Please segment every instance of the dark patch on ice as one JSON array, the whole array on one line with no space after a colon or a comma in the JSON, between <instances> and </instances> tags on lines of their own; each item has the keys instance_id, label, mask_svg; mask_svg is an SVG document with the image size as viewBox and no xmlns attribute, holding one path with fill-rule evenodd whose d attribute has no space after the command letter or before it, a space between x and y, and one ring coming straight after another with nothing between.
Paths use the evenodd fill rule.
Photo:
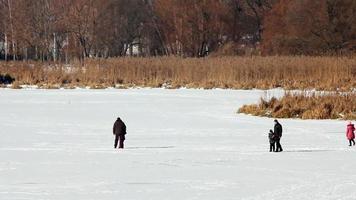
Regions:
<instances>
[{"instance_id":1,"label":"dark patch on ice","mask_svg":"<svg viewBox=\"0 0 356 200\"><path fill-rule=\"evenodd\" d=\"M297 150L286 150L282 152L297 153L306 153L321 152L328 152L335 151L337 150L327 149L301 149Z\"/></svg>"},{"instance_id":2,"label":"dark patch on ice","mask_svg":"<svg viewBox=\"0 0 356 200\"><path fill-rule=\"evenodd\" d=\"M22 184L29 185L38 185L43 183L31 182L25 182Z\"/></svg>"},{"instance_id":3,"label":"dark patch on ice","mask_svg":"<svg viewBox=\"0 0 356 200\"><path fill-rule=\"evenodd\" d=\"M175 148L175 146L154 146L150 147L128 147L125 149L166 149Z\"/></svg>"},{"instance_id":4,"label":"dark patch on ice","mask_svg":"<svg viewBox=\"0 0 356 200\"><path fill-rule=\"evenodd\" d=\"M152 182L128 182L125 184L132 185L161 185L164 183Z\"/></svg>"}]
</instances>

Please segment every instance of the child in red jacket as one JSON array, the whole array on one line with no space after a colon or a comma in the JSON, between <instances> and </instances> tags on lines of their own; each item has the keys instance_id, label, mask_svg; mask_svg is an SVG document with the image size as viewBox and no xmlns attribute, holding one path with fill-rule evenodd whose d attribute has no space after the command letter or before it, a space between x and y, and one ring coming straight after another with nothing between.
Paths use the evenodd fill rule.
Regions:
<instances>
[{"instance_id":1,"label":"child in red jacket","mask_svg":"<svg viewBox=\"0 0 356 200\"><path fill-rule=\"evenodd\" d=\"M352 146L351 142L352 143L353 143L354 146L355 144L355 140L354 142L355 136L355 132L354 134L355 129L354 124L353 125L351 121L347 126L346 136L349 141L349 146Z\"/></svg>"}]
</instances>

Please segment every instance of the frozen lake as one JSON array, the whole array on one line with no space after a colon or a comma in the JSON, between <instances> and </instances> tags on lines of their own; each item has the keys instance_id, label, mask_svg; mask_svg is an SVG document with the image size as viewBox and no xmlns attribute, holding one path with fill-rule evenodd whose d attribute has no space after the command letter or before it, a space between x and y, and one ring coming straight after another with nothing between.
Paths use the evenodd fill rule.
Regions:
<instances>
[{"instance_id":1,"label":"frozen lake","mask_svg":"<svg viewBox=\"0 0 356 200\"><path fill-rule=\"evenodd\" d=\"M243 104L256 102L266 92L258 90L243 91L225 90L174 90L152 89L108 90L15 90L1 89L0 94L0 200L40 200L44 199L67 200L112 200L116 199L129 200L171 200L209 199L213 200L238 199L276 199L280 200L297 199L356 199L356 147L348 147L348 142L345 137L346 121L319 120L280 120L284 130L282 144L285 151L281 153L270 153L267 136L268 130L273 128L273 119L255 117L236 114L236 110ZM121 151L113 149L112 126L117 116L121 116L128 128L126 148ZM269 94L281 95L282 91L273 90Z\"/></svg>"}]
</instances>

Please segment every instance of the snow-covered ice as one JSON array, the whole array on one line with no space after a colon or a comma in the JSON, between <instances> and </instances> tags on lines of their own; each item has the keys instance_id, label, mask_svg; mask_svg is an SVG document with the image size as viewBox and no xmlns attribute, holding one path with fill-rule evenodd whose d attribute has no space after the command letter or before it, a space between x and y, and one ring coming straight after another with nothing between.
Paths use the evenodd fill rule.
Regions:
<instances>
[{"instance_id":1,"label":"snow-covered ice","mask_svg":"<svg viewBox=\"0 0 356 200\"><path fill-rule=\"evenodd\" d=\"M236 110L243 104L257 102L261 95L266 95L264 91L256 90L245 91L223 90L190 90L186 89L174 90L155 89L105 90L17 90L1 89L0 94L0 200L18 200L22 199L37 200L47 199L62 200L96 200L101 199L144 200L188 200L193 199L230 200L243 199L253 200L262 199L276 199L280 200L297 199L356 199L356 147L348 147L345 135L346 122L334 120L280 120L284 128L282 144L285 151L281 153L269 153L267 133L273 126L273 119L236 114ZM121 151L113 149L112 125L118 115L124 120L128 128L127 140L125 144L127 148ZM280 95L283 91L273 90L268 93Z\"/></svg>"}]
</instances>

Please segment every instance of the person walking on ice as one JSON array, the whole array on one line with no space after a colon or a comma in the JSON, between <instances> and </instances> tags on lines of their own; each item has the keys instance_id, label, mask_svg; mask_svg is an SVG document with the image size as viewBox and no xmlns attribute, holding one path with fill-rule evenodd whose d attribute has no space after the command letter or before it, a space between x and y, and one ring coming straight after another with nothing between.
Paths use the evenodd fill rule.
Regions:
<instances>
[{"instance_id":1,"label":"person walking on ice","mask_svg":"<svg viewBox=\"0 0 356 200\"><path fill-rule=\"evenodd\" d=\"M272 130L270 130L268 134L269 141L270 145L270 152L275 152L275 139L274 141L275 136Z\"/></svg>"},{"instance_id":2,"label":"person walking on ice","mask_svg":"<svg viewBox=\"0 0 356 200\"><path fill-rule=\"evenodd\" d=\"M282 147L280 143L281 137L282 137L282 133L283 131L282 126L278 121L276 118L274 121L275 125L274 126L274 133L276 145L276 152L280 152L283 151Z\"/></svg>"},{"instance_id":3,"label":"person walking on ice","mask_svg":"<svg viewBox=\"0 0 356 200\"><path fill-rule=\"evenodd\" d=\"M124 147L124 143L126 132L126 126L124 122L118 117L114 124L113 129L113 134L115 135L115 139L114 148L117 148L118 142L119 144L119 148L123 149Z\"/></svg>"},{"instance_id":4,"label":"person walking on ice","mask_svg":"<svg viewBox=\"0 0 356 200\"><path fill-rule=\"evenodd\" d=\"M351 120L347 126L346 136L349 141L349 146L355 145L355 140L354 142L355 136L355 132L354 134L355 129L354 124L352 124Z\"/></svg>"}]
</instances>

